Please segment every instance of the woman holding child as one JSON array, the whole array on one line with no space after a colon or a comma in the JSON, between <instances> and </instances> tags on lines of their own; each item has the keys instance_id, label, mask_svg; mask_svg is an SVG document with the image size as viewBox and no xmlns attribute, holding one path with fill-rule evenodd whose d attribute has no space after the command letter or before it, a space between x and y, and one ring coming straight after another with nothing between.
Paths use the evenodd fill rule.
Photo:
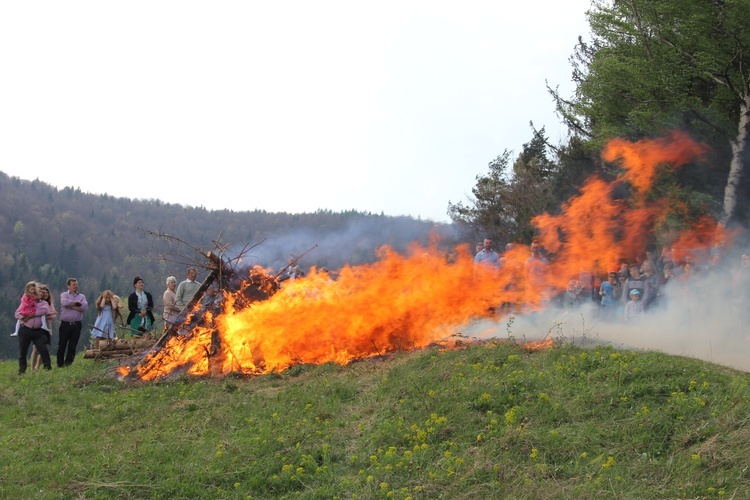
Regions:
<instances>
[{"instance_id":1,"label":"woman holding child","mask_svg":"<svg viewBox=\"0 0 750 500\"><path fill-rule=\"evenodd\" d=\"M54 303L49 287L43 284L37 284L37 290L40 291L40 300L48 303L48 312L45 318L46 322L47 328L44 332L48 351L51 346L51 336L53 331L52 322L57 316L57 311L55 310ZM30 359L30 364L32 371L37 371L42 365L42 358L35 344L32 348Z\"/></svg>"},{"instance_id":2,"label":"woman holding child","mask_svg":"<svg viewBox=\"0 0 750 500\"><path fill-rule=\"evenodd\" d=\"M47 346L47 332L42 327L44 323L46 327L46 317L49 312L49 304L45 301L41 299L41 287L37 288L36 282L28 282L25 288L25 295L31 296L34 295L37 299L34 305L34 312L30 311L23 302L19 306L14 315L16 319L20 320L20 324L18 336L19 340L19 375L24 374L27 368L27 355L29 346L32 344L36 347L41 357L44 368L51 371L51 362L49 352Z\"/></svg>"}]
</instances>

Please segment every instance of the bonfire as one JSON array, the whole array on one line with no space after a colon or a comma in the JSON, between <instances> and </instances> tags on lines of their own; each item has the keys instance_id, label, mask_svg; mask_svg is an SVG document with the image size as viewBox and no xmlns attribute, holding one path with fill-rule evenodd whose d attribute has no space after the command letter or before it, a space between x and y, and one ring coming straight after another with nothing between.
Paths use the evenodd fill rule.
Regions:
<instances>
[{"instance_id":1,"label":"bonfire","mask_svg":"<svg viewBox=\"0 0 750 500\"><path fill-rule=\"evenodd\" d=\"M604 274L622 259L644 255L655 227L668 216L669 201L649 198L648 191L659 168L677 168L703 155L706 148L677 133L669 138L632 143L620 140L612 141L603 154L606 161L622 160L623 175L611 183L593 176L562 208L560 215L544 214L533 219L543 246L550 254L549 272L543 285L528 279L524 265L530 254L529 246L518 244L504 254L502 269L475 269L473 255L467 244L446 251L433 241L426 247L413 244L403 256L386 247L381 248L376 263L340 269L336 278L313 267L307 277L280 282L277 276L259 266L243 267L240 259L224 259L224 245L206 254L211 272L175 326L171 326L143 358L119 367L118 374L125 379L154 380L178 374L219 377L234 374L250 376L282 371L295 364L347 363L392 352L424 348L457 336L462 326L493 312L492 321L501 321L505 315L523 314L546 307L551 296L564 291L571 278ZM728 244L731 235L712 219L701 219L700 223L677 236L672 244L682 251ZM626 201L613 195L618 184L627 183L633 195ZM219 290L216 299L209 303L201 300L204 293L214 282ZM555 344L553 338L527 344L529 352Z\"/></svg>"}]
</instances>

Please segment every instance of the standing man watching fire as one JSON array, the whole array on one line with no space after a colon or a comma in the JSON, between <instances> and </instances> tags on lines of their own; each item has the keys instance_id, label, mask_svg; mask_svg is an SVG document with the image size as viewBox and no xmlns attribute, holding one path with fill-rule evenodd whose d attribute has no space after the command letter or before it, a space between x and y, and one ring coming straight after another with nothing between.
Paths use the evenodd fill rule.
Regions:
<instances>
[{"instance_id":1,"label":"standing man watching fire","mask_svg":"<svg viewBox=\"0 0 750 500\"><path fill-rule=\"evenodd\" d=\"M498 254L492 249L493 241L491 238L485 238L483 242L483 249L476 254L474 261L475 265L480 264L488 266L491 266L496 268L500 266L500 258Z\"/></svg>"},{"instance_id":2,"label":"standing man watching fire","mask_svg":"<svg viewBox=\"0 0 750 500\"><path fill-rule=\"evenodd\" d=\"M84 295L78 292L78 282L76 278L68 278L66 283L68 290L60 295L60 303L61 307L60 316L59 341L57 355L57 366L60 367L71 365L73 363L82 328L82 322L83 316L88 308L88 304Z\"/></svg>"},{"instance_id":3,"label":"standing man watching fire","mask_svg":"<svg viewBox=\"0 0 750 500\"><path fill-rule=\"evenodd\" d=\"M197 274L197 270L191 267L186 271L187 279L181 282L178 286L176 292L176 305L179 310L182 311L190 301L200 287L200 283L196 281Z\"/></svg>"}]
</instances>

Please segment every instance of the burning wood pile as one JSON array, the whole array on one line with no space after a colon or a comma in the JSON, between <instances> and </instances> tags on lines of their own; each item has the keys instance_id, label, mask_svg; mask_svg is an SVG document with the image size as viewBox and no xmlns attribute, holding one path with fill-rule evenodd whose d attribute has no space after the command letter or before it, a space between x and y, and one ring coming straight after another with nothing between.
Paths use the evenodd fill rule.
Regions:
<instances>
[{"instance_id":1,"label":"burning wood pile","mask_svg":"<svg viewBox=\"0 0 750 500\"><path fill-rule=\"evenodd\" d=\"M232 297L232 309L243 309L255 302L267 299L280 289L278 276L272 276L259 266L248 268L233 265L213 251L207 251L204 256L208 259L207 268L211 271L178 317L175 323L171 324L158 339L145 339L135 344L143 350L151 350L130 367L122 367L121 373L144 366L157 356L170 356L170 351L177 345L191 342L197 333L201 333L204 341L207 333L210 340L204 348L207 359L221 356L222 347L219 333L214 322L215 318L223 313L226 306L225 298ZM104 344L98 354L104 355L116 349ZM215 293L209 300L205 300L208 289L213 289Z\"/></svg>"},{"instance_id":2,"label":"burning wood pile","mask_svg":"<svg viewBox=\"0 0 750 500\"><path fill-rule=\"evenodd\" d=\"M282 371L295 364L318 364L332 362L344 365L361 359L434 345L456 333L454 328L487 308L487 296L482 294L480 288L467 291L455 285L471 279L473 271L473 257L467 254L446 264L446 256L435 249L416 249L415 255L404 256L383 247L381 261L368 265L341 269L335 280L326 272L312 268L305 278L285 280L281 286L279 278L283 271L273 276L260 267L240 267L212 252L207 253L211 271L175 326L168 329L145 356L119 367L117 373L124 379L154 380L177 375L221 377L230 374L249 376ZM200 298L212 284L217 284L219 295L209 306Z\"/></svg>"},{"instance_id":3,"label":"burning wood pile","mask_svg":"<svg viewBox=\"0 0 750 500\"><path fill-rule=\"evenodd\" d=\"M84 351L84 358L98 360L129 358L145 355L148 350L161 348L175 335L187 336L196 327L205 327L211 324L211 317L221 313L220 308L223 296L215 296L210 304L203 300L210 288L236 296L235 307L242 308L257 300L265 300L279 289L277 277L268 275L259 268L245 270L233 267L213 251L209 251L204 254L208 261L207 267L210 272L178 318L159 338L149 333L130 338L118 338L114 339L96 338L93 344ZM217 351L218 341L212 342L212 350Z\"/></svg>"}]
</instances>

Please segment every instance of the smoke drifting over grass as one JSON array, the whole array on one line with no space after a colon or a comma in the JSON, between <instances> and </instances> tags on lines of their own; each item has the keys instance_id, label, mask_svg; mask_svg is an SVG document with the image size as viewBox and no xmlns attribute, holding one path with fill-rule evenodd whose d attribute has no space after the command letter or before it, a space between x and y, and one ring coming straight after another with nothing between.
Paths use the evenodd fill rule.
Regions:
<instances>
[{"instance_id":1,"label":"smoke drifting over grass","mask_svg":"<svg viewBox=\"0 0 750 500\"><path fill-rule=\"evenodd\" d=\"M731 262L722 269L713 271L710 276L700 276L683 283L676 279L663 288L664 304L646 312L639 320L632 323L625 323L622 315L612 319L601 318L598 305L592 302L575 309L552 308L534 313L492 320L483 320L466 326L461 330L464 335L481 339L514 337L518 339L537 340L546 337L559 338L584 346L600 343L609 344L618 348L638 350L655 350L669 354L694 358L750 372L750 329L747 322L750 317L750 303L736 301L737 295L731 286L732 274L739 268Z\"/></svg>"},{"instance_id":2,"label":"smoke drifting over grass","mask_svg":"<svg viewBox=\"0 0 750 500\"><path fill-rule=\"evenodd\" d=\"M690 279L678 272L662 290L663 301L637 320L625 324L623 310L613 319L601 317L598 308L592 301L577 310L548 308L536 313L519 316L505 326L502 322L494 327L485 322L467 327L467 331L480 337L512 335L519 338L538 339L547 335L589 342L606 342L622 348L659 350L671 354L692 357L745 370L750 370L750 342L747 325L750 314L750 279L735 280L747 232L728 229L709 216L705 215L697 219L683 221L691 227L672 228L667 240L668 249L674 264L691 262ZM596 177L590 178L576 195L564 204L562 213L557 215L544 214L533 219L543 246L552 253L550 272L545 273L545 287L558 291L565 290L566 283L580 271L592 270L602 276L617 268L621 262L633 263L646 256L649 244L656 240L656 228L667 231L672 206L680 206L680 200L651 195L652 184L664 167L673 170L702 160L708 149L681 132L674 132L665 137L632 142L622 139L612 139L601 152L605 162L617 162L622 171L614 182L606 182ZM613 196L614 191L628 185L628 200ZM725 260L712 269L711 262L718 256Z\"/></svg>"}]
</instances>

